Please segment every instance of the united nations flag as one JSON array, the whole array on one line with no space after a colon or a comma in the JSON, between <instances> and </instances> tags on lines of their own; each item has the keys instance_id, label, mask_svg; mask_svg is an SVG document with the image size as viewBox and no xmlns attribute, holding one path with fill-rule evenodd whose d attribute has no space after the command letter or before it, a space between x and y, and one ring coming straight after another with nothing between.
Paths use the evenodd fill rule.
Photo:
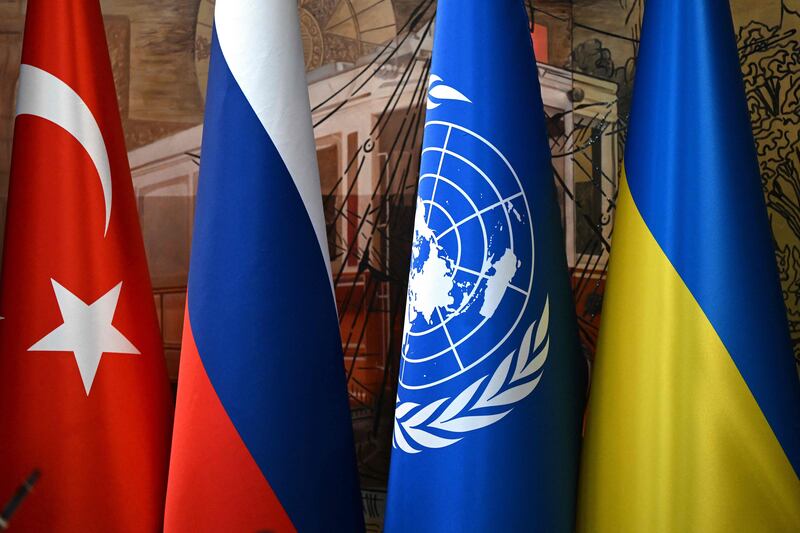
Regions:
<instances>
[{"instance_id":1,"label":"united nations flag","mask_svg":"<svg viewBox=\"0 0 800 533\"><path fill-rule=\"evenodd\" d=\"M439 0L429 89L395 420L386 527L388 532L457 531L573 531L585 372L578 339L535 61L523 1Z\"/></svg>"}]
</instances>

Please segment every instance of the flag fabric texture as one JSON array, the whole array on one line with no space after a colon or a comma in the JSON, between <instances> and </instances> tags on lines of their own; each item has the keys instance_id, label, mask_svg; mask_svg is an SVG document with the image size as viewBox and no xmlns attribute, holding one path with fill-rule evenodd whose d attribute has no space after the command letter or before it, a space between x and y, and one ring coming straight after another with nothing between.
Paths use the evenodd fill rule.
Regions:
<instances>
[{"instance_id":1,"label":"flag fabric texture","mask_svg":"<svg viewBox=\"0 0 800 533\"><path fill-rule=\"evenodd\" d=\"M544 115L527 17L522 1L442 0L438 5L414 231L407 306L397 400L387 508L386 532L534 531L571 532L574 526L579 450L586 367L580 352Z\"/></svg>"},{"instance_id":2,"label":"flag fabric texture","mask_svg":"<svg viewBox=\"0 0 800 533\"><path fill-rule=\"evenodd\" d=\"M296 3L283 0L217 0L216 7L187 304L165 522L166 532L231 531L358 531L364 530L336 307L334 299Z\"/></svg>"},{"instance_id":3,"label":"flag fabric texture","mask_svg":"<svg viewBox=\"0 0 800 533\"><path fill-rule=\"evenodd\" d=\"M73 532L158 531L162 525L172 409L169 388L99 2L92 0L29 0L19 80L0 300L0 418L0 501L5 501L34 469L41 470L41 478L12 521L12 530Z\"/></svg>"},{"instance_id":4,"label":"flag fabric texture","mask_svg":"<svg viewBox=\"0 0 800 533\"><path fill-rule=\"evenodd\" d=\"M644 18L623 177L619 193L609 275L589 406L581 474L579 532L655 532L800 531L800 391L778 278L772 237L765 207L728 0L648 0Z\"/></svg>"}]
</instances>

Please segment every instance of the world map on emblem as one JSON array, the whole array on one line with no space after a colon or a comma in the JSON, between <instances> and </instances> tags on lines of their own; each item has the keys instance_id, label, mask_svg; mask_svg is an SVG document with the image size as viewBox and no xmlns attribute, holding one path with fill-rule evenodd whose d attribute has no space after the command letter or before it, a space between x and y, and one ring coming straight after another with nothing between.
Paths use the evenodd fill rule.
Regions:
<instances>
[{"instance_id":1,"label":"world map on emblem","mask_svg":"<svg viewBox=\"0 0 800 533\"><path fill-rule=\"evenodd\" d=\"M519 178L503 154L489 141L462 126L440 121L426 123L416 212L400 378L401 387L409 390L433 387L467 372L495 353L517 330L528 304L533 282L534 246L529 206Z\"/></svg>"}]
</instances>

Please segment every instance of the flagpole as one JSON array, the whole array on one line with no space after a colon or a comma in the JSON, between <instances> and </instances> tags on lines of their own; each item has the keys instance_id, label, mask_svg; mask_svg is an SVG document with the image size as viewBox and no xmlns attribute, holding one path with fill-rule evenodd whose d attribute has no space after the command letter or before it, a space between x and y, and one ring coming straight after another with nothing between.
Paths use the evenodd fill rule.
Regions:
<instances>
[{"instance_id":1,"label":"flagpole","mask_svg":"<svg viewBox=\"0 0 800 533\"><path fill-rule=\"evenodd\" d=\"M34 469L28 477L18 488L10 500L5 505L0 513L0 530L7 530L11 519L22 503L33 490L41 475L39 469Z\"/></svg>"}]
</instances>

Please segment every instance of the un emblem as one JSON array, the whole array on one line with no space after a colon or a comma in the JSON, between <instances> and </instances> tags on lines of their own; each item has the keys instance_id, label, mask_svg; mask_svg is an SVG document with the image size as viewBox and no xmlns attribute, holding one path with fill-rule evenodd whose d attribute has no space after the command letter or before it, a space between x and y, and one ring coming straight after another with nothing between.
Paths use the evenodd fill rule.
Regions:
<instances>
[{"instance_id":1,"label":"un emblem","mask_svg":"<svg viewBox=\"0 0 800 533\"><path fill-rule=\"evenodd\" d=\"M534 280L534 235L529 203L519 177L503 153L481 135L455 123L432 119L426 122L414 233L393 444L407 453L417 453L426 448L442 448L459 442L467 433L490 426L510 413L518 402L530 395L539 383L549 348L549 302L540 303L536 321L526 323ZM428 110L435 109L450 99L473 105L466 96L432 75L428 96Z\"/></svg>"}]
</instances>

